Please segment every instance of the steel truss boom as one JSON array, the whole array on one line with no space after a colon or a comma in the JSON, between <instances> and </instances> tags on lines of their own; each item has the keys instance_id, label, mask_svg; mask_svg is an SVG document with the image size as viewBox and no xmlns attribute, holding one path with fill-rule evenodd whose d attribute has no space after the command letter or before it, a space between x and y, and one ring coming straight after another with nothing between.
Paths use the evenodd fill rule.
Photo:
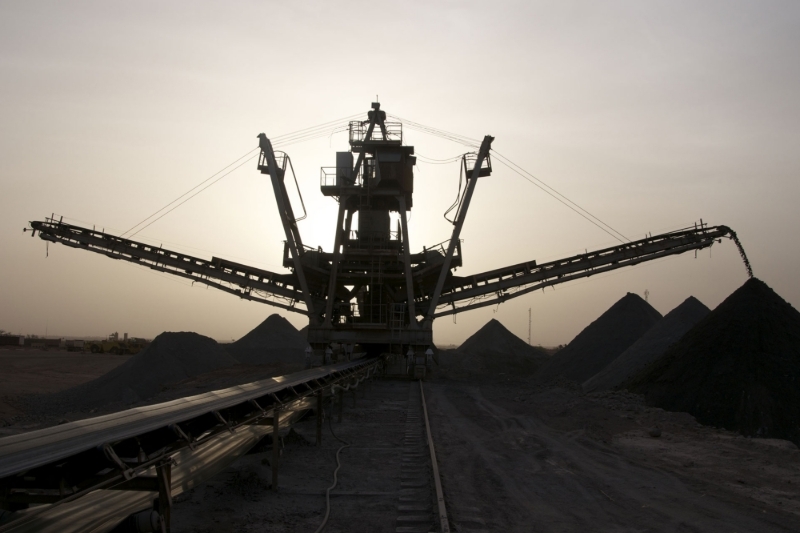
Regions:
<instances>
[{"instance_id":1,"label":"steel truss boom","mask_svg":"<svg viewBox=\"0 0 800 533\"><path fill-rule=\"evenodd\" d=\"M751 276L749 263L733 231L725 226L709 226L702 224L695 227L653 236L612 247L538 265L535 260L465 277L454 276L441 295L434 318L482 307L501 303L507 300L542 288L669 256L709 247L725 236L735 241ZM457 302L469 302L459 307ZM427 302L423 301L420 305L424 308Z\"/></svg>"},{"instance_id":2,"label":"steel truss boom","mask_svg":"<svg viewBox=\"0 0 800 533\"><path fill-rule=\"evenodd\" d=\"M166 249L119 237L100 231L64 223L49 217L44 221L33 221L30 225L34 235L38 231L41 239L75 248L87 250L115 259L124 260L159 271L175 275L225 291L245 299L252 300L306 315L307 310L295 306L299 303L304 304L304 295L294 274L279 274L214 257L210 261ZM271 296L283 301L272 300Z\"/></svg>"}]
</instances>

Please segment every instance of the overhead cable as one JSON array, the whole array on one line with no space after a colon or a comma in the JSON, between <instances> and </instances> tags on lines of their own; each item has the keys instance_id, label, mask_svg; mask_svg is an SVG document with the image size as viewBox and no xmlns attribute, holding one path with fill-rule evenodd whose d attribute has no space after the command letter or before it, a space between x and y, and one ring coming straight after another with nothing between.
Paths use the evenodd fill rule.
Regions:
<instances>
[{"instance_id":1,"label":"overhead cable","mask_svg":"<svg viewBox=\"0 0 800 533\"><path fill-rule=\"evenodd\" d=\"M472 147L477 147L481 145L480 141L469 137L424 125L420 123L405 119L396 115L388 115L392 118L398 120L403 123L403 125L411 129L450 140L457 143Z\"/></svg>"},{"instance_id":2,"label":"overhead cable","mask_svg":"<svg viewBox=\"0 0 800 533\"><path fill-rule=\"evenodd\" d=\"M458 161L462 158L464 154L460 154L449 158L443 159L437 159L428 157L418 153L415 154L419 161L428 164L450 164Z\"/></svg>"},{"instance_id":3,"label":"overhead cable","mask_svg":"<svg viewBox=\"0 0 800 533\"><path fill-rule=\"evenodd\" d=\"M259 156L255 154L224 174L223 174L207 185L182 201L178 203L149 222L135 231L134 233L130 234L128 238L132 238L140 232L193 198L218 182L245 164Z\"/></svg>"},{"instance_id":4,"label":"overhead cable","mask_svg":"<svg viewBox=\"0 0 800 533\"><path fill-rule=\"evenodd\" d=\"M616 239L621 242L630 242L629 238L606 223L537 177L495 150L491 153L496 156L497 160L537 187ZM426 133L469 146L478 146L479 140L443 130L405 119L395 115L391 115L392 118L399 120L405 125L412 129Z\"/></svg>"},{"instance_id":5,"label":"overhead cable","mask_svg":"<svg viewBox=\"0 0 800 533\"><path fill-rule=\"evenodd\" d=\"M163 207L141 221L120 235L120 237L124 237L133 230L158 214L180 200L184 197L214 178L224 171L254 152L259 148L254 148L221 169L193 187L170 202ZM132 236L139 232L139 231L131 235Z\"/></svg>"},{"instance_id":6,"label":"overhead cable","mask_svg":"<svg viewBox=\"0 0 800 533\"><path fill-rule=\"evenodd\" d=\"M498 158L497 161L519 175L524 179L555 199L591 223L623 244L626 243L622 239L583 213L545 188L529 178L512 166L501 159Z\"/></svg>"},{"instance_id":7,"label":"overhead cable","mask_svg":"<svg viewBox=\"0 0 800 533\"><path fill-rule=\"evenodd\" d=\"M131 238L150 225L200 193L216 183L244 164L240 164L220 177L219 175L259 149L254 148L210 176L174 199L170 202L124 232L119 236ZM274 147L283 147L332 134L347 130L342 128L342 122L361 116L363 112L292 132L272 137ZM190 193L202 187L195 195ZM255 157L251 157L244 162L251 161ZM213 182L204 187L209 181ZM185 200L180 201L189 195Z\"/></svg>"},{"instance_id":8,"label":"overhead cable","mask_svg":"<svg viewBox=\"0 0 800 533\"><path fill-rule=\"evenodd\" d=\"M572 206L616 234L615 238L621 242L625 241L619 239L620 236L626 241L630 242L629 238L606 223L546 183L542 180L515 163L495 150L492 150L492 154L495 156L495 160L505 163L510 167L516 168L525 175L526 179L532 183L531 179L550 191L555 195L559 197Z\"/></svg>"}]
</instances>

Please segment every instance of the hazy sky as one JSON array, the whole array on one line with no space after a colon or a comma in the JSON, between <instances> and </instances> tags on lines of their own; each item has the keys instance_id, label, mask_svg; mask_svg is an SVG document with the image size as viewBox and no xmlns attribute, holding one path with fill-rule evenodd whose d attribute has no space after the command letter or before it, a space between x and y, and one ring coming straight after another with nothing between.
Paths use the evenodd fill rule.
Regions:
<instances>
[{"instance_id":1,"label":"hazy sky","mask_svg":"<svg viewBox=\"0 0 800 533\"><path fill-rule=\"evenodd\" d=\"M21 228L54 212L67 220L122 232L257 145L257 133L275 136L368 110L376 95L388 113L475 138L494 134L495 148L631 238L687 226L700 219L737 230L757 275L796 307L800 304L798 231L800 190L800 2L675 2L657 2L99 2L0 2L0 328L25 334L102 335L114 331L151 337L162 331L192 330L221 340L240 337L275 310L140 267L61 246L31 239ZM492 317L526 339L529 307L533 316L533 343L564 344L627 292L650 293L650 302L664 314L692 294L712 308L746 280L745 270L732 243L726 241L713 248L569 284L434 323L437 343L459 343ZM536 258L540 262L614 244L613 239L498 164L493 175L479 181L463 233L464 275ZM137 238L203 257L218 256L279 271L284 239L269 182L249 164L143 231ZM335 165L335 151L347 149L345 134L288 147L310 215L299 227L307 244L332 248L336 203L319 192L319 167ZM412 251L448 238L452 227L441 217L456 195L459 165L419 165L410 224ZM424 156L441 159L464 152L459 145L407 130L405 140ZM304 325L301 315L285 314L298 327Z\"/></svg>"}]
</instances>

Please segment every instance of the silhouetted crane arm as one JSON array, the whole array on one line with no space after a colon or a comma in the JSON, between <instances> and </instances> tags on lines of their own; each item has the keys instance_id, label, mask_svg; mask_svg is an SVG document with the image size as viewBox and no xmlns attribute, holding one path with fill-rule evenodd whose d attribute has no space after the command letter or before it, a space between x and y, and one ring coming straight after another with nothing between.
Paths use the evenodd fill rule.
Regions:
<instances>
[{"instance_id":1,"label":"silhouetted crane arm","mask_svg":"<svg viewBox=\"0 0 800 533\"><path fill-rule=\"evenodd\" d=\"M263 174L268 174L272 184L281 221L285 231L286 240L294 265L294 273L310 320L314 323L319 319L314 312L314 301L307 282L301 257L304 248L297 223L299 219L295 218L294 214L284 181L287 163L290 158L283 152L279 165L271 142L264 133L258 135L261 152L259 157L258 168Z\"/></svg>"},{"instance_id":2,"label":"silhouetted crane arm","mask_svg":"<svg viewBox=\"0 0 800 533\"><path fill-rule=\"evenodd\" d=\"M210 261L139 242L118 237L101 231L63 223L49 218L44 221L29 222L33 233L37 232L43 240L98 253L114 259L120 259L211 286L242 298L259 302L306 315L308 310L295 304L304 304L303 293L294 274L279 274L214 257Z\"/></svg>"},{"instance_id":3,"label":"silhouetted crane arm","mask_svg":"<svg viewBox=\"0 0 800 533\"><path fill-rule=\"evenodd\" d=\"M434 318L500 303L538 289L676 254L706 248L725 237L733 239L737 245L750 275L753 275L748 261L734 231L725 226L701 226L649 237L608 248L538 265L533 261L514 265L465 277L453 276L440 296ZM424 309L428 301L426 296L418 306Z\"/></svg>"}]
</instances>

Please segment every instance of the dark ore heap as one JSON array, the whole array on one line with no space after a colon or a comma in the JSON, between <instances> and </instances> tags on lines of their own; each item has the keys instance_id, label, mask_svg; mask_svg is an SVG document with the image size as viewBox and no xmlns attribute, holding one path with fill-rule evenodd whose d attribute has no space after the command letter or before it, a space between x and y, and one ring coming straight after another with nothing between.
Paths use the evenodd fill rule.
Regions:
<instances>
[{"instance_id":1,"label":"dark ore heap","mask_svg":"<svg viewBox=\"0 0 800 533\"><path fill-rule=\"evenodd\" d=\"M632 345L597 374L584 382L583 389L587 392L598 391L613 388L634 375L647 365L660 357L672 344L676 342L697 323L705 317L710 311L707 307L694 297L690 296L681 304L667 314Z\"/></svg>"},{"instance_id":2,"label":"dark ore heap","mask_svg":"<svg viewBox=\"0 0 800 533\"><path fill-rule=\"evenodd\" d=\"M752 278L730 296L661 357L623 385L631 391L644 394L648 404L669 410L690 412L701 423L737 431L745 435L787 439L800 444L800 314L762 281Z\"/></svg>"},{"instance_id":3,"label":"dark ore heap","mask_svg":"<svg viewBox=\"0 0 800 533\"><path fill-rule=\"evenodd\" d=\"M531 375L549 358L542 349L530 346L503 326L499 321L492 319L455 350L441 350L436 354L443 373L450 377L480 377L520 375Z\"/></svg>"},{"instance_id":4,"label":"dark ore heap","mask_svg":"<svg viewBox=\"0 0 800 533\"><path fill-rule=\"evenodd\" d=\"M227 351L241 363L249 364L294 363L299 370L305 367L305 350L308 345L306 339L288 320L277 314L273 314L240 339L226 346Z\"/></svg>"},{"instance_id":5,"label":"dark ore heap","mask_svg":"<svg viewBox=\"0 0 800 533\"><path fill-rule=\"evenodd\" d=\"M549 381L560 377L582 383L602 370L662 318L658 311L636 294L628 293L586 328L566 347L552 357L536 376L538 381Z\"/></svg>"}]
</instances>

